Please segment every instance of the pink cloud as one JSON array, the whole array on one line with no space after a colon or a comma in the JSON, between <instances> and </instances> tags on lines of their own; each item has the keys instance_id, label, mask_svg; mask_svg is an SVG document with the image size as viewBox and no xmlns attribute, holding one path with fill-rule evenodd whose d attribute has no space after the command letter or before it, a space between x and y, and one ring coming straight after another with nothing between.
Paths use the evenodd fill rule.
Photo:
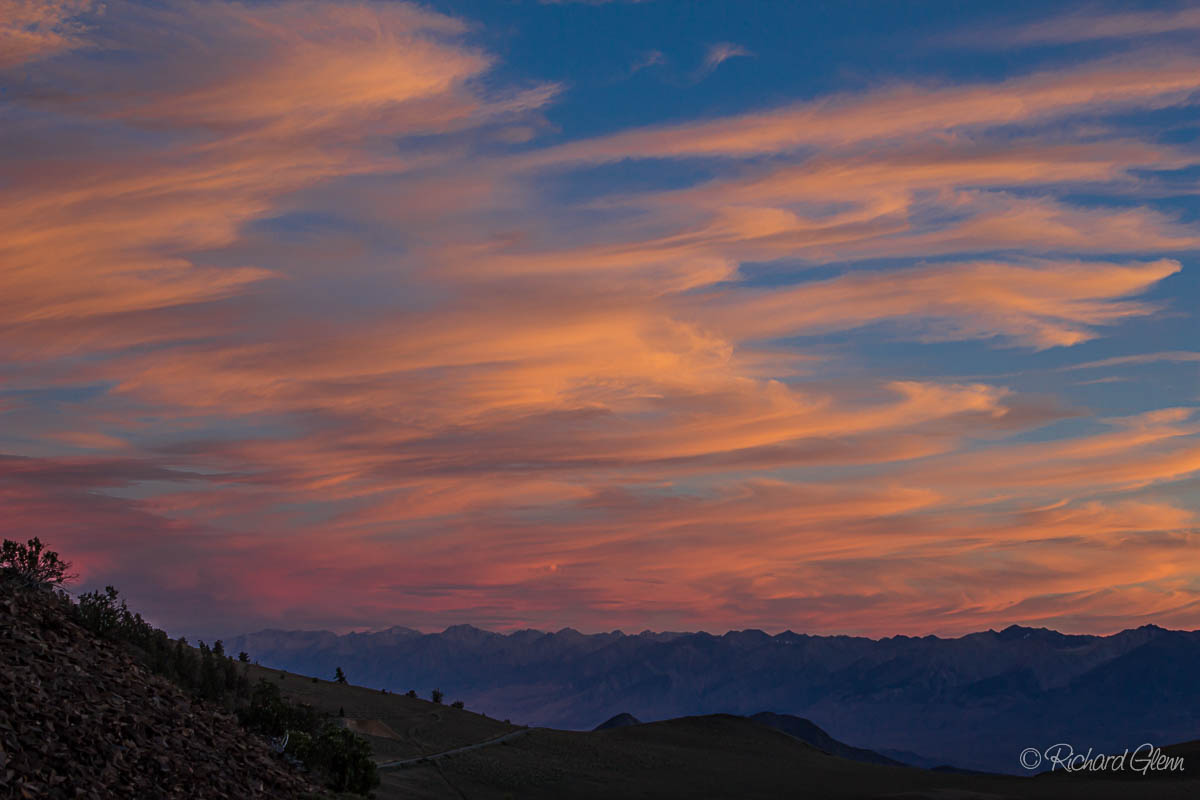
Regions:
<instances>
[{"instance_id":1,"label":"pink cloud","mask_svg":"<svg viewBox=\"0 0 1200 800\"><path fill-rule=\"evenodd\" d=\"M94 10L94 4L88 0L3 0L0 4L0 70L44 59L84 46L86 42L86 24L80 19Z\"/></svg>"},{"instance_id":2,"label":"pink cloud","mask_svg":"<svg viewBox=\"0 0 1200 800\"><path fill-rule=\"evenodd\" d=\"M213 629L215 614L300 625L491 623L498 626L767 627L878 633L953 631L1017 621L1107 627L1152 616L1195 624L1195 513L1173 486L1200 473L1196 426L1189 408L1117 420L1096 420L1065 400L1031 395L1001 381L905 374L904 365L873 365L853 344L771 345L764 341L888 327L917 342L996 340L1020 357L1120 334L1122 324L1173 309L1163 293L1200 239L1194 224L1147 206L1153 172L1194 166L1195 152L1096 126L1085 137L1047 128L1073 117L1187 104L1200 84L1193 59L1138 55L990 83L878 88L718 119L626 130L595 139L541 147L542 113L561 87L490 87L495 57L466 42L469 24L416 6L304 3L286 5L120 6L75 28L72 6L28 6L38 72L14 96L0 164L0 366L14 391L45 391L46 402L8 398L1 479L12 535L37 530L81 565L87 581L127 583L175 629ZM720 157L709 180L685 188L613 193L575 204L545 192L546 172L627 158ZM140 56L82 67L74 49L109 45ZM1073 204L1079 188L1130 199L1119 206ZM1084 362L1114 367L1165 356L1148 353ZM747 262L785 279L752 286ZM331 592L355 599L334 613L320 600ZM804 272L820 265L837 274L812 281ZM866 269L864 258L904 262ZM1074 433L1045 427L1072 418Z\"/></svg>"}]
</instances>

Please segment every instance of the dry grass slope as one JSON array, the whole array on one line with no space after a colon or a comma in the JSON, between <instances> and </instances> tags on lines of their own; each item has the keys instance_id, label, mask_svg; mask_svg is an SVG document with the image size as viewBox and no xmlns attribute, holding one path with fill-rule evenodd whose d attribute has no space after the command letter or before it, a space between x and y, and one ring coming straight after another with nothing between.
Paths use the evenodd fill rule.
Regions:
<instances>
[{"instance_id":1,"label":"dry grass slope","mask_svg":"<svg viewBox=\"0 0 1200 800\"><path fill-rule=\"evenodd\" d=\"M469 710L457 709L418 698L319 679L315 683L312 678L250 664L250 682L266 679L276 683L285 698L304 703L334 715L344 712L351 728L370 742L377 761L381 762L433 754L497 737L517 729L514 725Z\"/></svg>"},{"instance_id":2,"label":"dry grass slope","mask_svg":"<svg viewBox=\"0 0 1200 800\"><path fill-rule=\"evenodd\" d=\"M445 798L480 800L520 800L642 798L714 798L774 800L778 798L928 800L1001 800L1005 798L1038 798L1046 800L1141 798L1148 800L1180 800L1200 796L1200 785L1196 781L1080 780L1050 781L1039 778L955 775L910 768L873 765L836 758L794 738L741 717L714 714L586 733L539 729L509 743L446 758L432 765L384 773L380 797L422 800Z\"/></svg>"}]
</instances>

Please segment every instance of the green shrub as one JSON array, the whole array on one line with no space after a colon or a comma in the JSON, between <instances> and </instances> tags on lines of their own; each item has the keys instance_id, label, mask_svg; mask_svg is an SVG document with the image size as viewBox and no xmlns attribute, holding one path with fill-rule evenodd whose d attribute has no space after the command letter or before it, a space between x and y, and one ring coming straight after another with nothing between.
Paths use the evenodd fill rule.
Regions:
<instances>
[{"instance_id":1,"label":"green shrub","mask_svg":"<svg viewBox=\"0 0 1200 800\"><path fill-rule=\"evenodd\" d=\"M105 587L104 592L94 591L80 595L76 609L76 618L83 626L102 638L118 638L120 631L125 628L128 633L132 627L128 609L123 599L118 603L118 591L110 585Z\"/></svg>"},{"instance_id":2,"label":"green shrub","mask_svg":"<svg viewBox=\"0 0 1200 800\"><path fill-rule=\"evenodd\" d=\"M284 753L295 758L302 763L307 763L312 757L311 753L313 740L311 735L303 731L295 730L289 730L287 733L287 742Z\"/></svg>"},{"instance_id":3,"label":"green shrub","mask_svg":"<svg viewBox=\"0 0 1200 800\"><path fill-rule=\"evenodd\" d=\"M322 778L326 786L335 791L347 791L365 795L379 785L380 781L371 752L370 745L363 739L348 729L327 725L315 736L308 748L307 759L301 759L306 766Z\"/></svg>"},{"instance_id":4,"label":"green shrub","mask_svg":"<svg viewBox=\"0 0 1200 800\"><path fill-rule=\"evenodd\" d=\"M308 705L291 703L284 700L277 685L262 678L252 689L248 705L238 710L238 716L243 726L254 732L273 737L280 737L290 730L314 732L324 723L325 715Z\"/></svg>"},{"instance_id":5,"label":"green shrub","mask_svg":"<svg viewBox=\"0 0 1200 800\"><path fill-rule=\"evenodd\" d=\"M295 758L319 780L332 790L366 794L379 784L369 744L351 731L331 723L326 715L307 705L295 704L283 699L277 685L264 679L258 682L251 693L249 705L237 712L242 725L253 732L276 738L287 735L287 744L284 752Z\"/></svg>"}]
</instances>

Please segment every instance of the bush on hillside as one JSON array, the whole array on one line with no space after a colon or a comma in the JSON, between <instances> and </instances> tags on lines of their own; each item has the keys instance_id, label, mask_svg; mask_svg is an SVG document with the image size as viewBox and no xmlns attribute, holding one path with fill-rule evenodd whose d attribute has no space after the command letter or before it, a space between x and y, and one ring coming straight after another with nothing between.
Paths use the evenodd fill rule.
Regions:
<instances>
[{"instance_id":1,"label":"bush on hillside","mask_svg":"<svg viewBox=\"0 0 1200 800\"><path fill-rule=\"evenodd\" d=\"M361 794L367 794L381 783L371 753L369 744L363 739L347 729L331 725L325 725L314 735L301 731L289 731L286 753L297 759L329 788L338 792L346 791Z\"/></svg>"},{"instance_id":2,"label":"bush on hillside","mask_svg":"<svg viewBox=\"0 0 1200 800\"><path fill-rule=\"evenodd\" d=\"M298 762L303 763L308 756L312 746L312 736L304 731L293 730L287 732L284 753L293 758Z\"/></svg>"},{"instance_id":3,"label":"bush on hillside","mask_svg":"<svg viewBox=\"0 0 1200 800\"><path fill-rule=\"evenodd\" d=\"M0 577L40 588L46 588L58 586L73 579L74 575L68 574L71 564L61 559L56 551L46 550L38 537L30 538L24 545L6 538L0 546Z\"/></svg>"},{"instance_id":4,"label":"bush on hillside","mask_svg":"<svg viewBox=\"0 0 1200 800\"><path fill-rule=\"evenodd\" d=\"M124 600L118 601L118 591L110 585L105 587L104 592L95 591L80 595L76 608L76 618L83 626L102 638L111 639L122 638L126 639L138 636L137 625Z\"/></svg>"},{"instance_id":5,"label":"bush on hillside","mask_svg":"<svg viewBox=\"0 0 1200 800\"><path fill-rule=\"evenodd\" d=\"M324 778L327 786L335 791L348 791L360 794L366 794L379 785L380 781L368 743L349 729L327 725L312 742L312 758L308 763L313 770Z\"/></svg>"},{"instance_id":6,"label":"bush on hillside","mask_svg":"<svg viewBox=\"0 0 1200 800\"><path fill-rule=\"evenodd\" d=\"M297 760L331 789L365 794L379 784L369 744L351 731L333 724L326 715L309 706L290 703L282 697L277 684L261 679L253 688L249 705L239 711L239 719L249 730L275 738L287 737L286 753Z\"/></svg>"},{"instance_id":7,"label":"bush on hillside","mask_svg":"<svg viewBox=\"0 0 1200 800\"><path fill-rule=\"evenodd\" d=\"M238 710L238 716L243 726L254 732L273 737L280 737L291 731L314 732L324 724L326 716L312 707L304 704L295 704L284 700L277 685L262 678L251 690L248 705Z\"/></svg>"}]
</instances>

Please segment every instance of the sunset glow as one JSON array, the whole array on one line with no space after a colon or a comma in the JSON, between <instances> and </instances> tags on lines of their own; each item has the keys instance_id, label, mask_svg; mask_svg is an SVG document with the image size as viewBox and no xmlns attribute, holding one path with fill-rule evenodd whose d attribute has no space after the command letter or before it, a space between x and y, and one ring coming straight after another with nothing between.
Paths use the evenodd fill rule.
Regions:
<instances>
[{"instance_id":1,"label":"sunset glow","mask_svg":"<svg viewBox=\"0 0 1200 800\"><path fill-rule=\"evenodd\" d=\"M867 30L854 6L761 5L738 26L739 4L599 3L168 3L0 0L0 529L11 539L37 535L74 560L83 588L113 583L170 632L204 636L260 628L514 628L952 634L1018 623L1100 634L1146 623L1200 629L1200 47L1200 13L1179 7L1048 16L1045 5L877 6Z\"/></svg>"}]
</instances>

